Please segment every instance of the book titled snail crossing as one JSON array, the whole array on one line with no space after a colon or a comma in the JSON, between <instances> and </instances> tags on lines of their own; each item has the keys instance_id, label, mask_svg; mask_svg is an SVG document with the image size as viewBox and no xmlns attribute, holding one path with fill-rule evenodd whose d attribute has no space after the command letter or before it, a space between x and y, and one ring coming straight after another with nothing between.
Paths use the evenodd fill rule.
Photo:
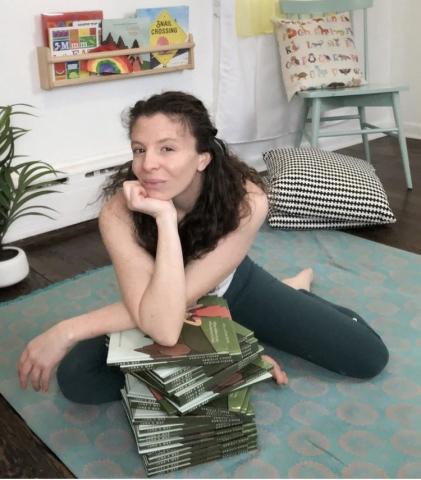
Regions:
<instances>
[{"instance_id":1,"label":"book titled snail crossing","mask_svg":"<svg viewBox=\"0 0 421 480\"><path fill-rule=\"evenodd\" d=\"M136 10L136 16L141 19L145 20L149 26L149 46L168 46L174 44L181 44L188 41L189 23L189 6L180 5L180 6L145 8L140 8ZM171 67L188 64L188 49L173 49L175 50L153 52L151 55L151 68L162 68Z\"/></svg>"}]
</instances>

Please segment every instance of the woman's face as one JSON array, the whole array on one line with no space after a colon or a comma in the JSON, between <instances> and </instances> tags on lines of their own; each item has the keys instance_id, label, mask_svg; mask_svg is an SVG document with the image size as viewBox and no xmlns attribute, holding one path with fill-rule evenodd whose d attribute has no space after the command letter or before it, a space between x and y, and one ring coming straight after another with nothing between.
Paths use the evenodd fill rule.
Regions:
<instances>
[{"instance_id":1,"label":"woman's face","mask_svg":"<svg viewBox=\"0 0 421 480\"><path fill-rule=\"evenodd\" d=\"M187 126L177 119L159 113L149 117L142 116L137 119L133 126L131 134L131 145L133 153L133 159L132 168L133 172L150 197L165 200L169 200L189 191L197 181L201 171L205 169L210 159L210 153L199 154L196 150L196 141Z\"/></svg>"}]
</instances>

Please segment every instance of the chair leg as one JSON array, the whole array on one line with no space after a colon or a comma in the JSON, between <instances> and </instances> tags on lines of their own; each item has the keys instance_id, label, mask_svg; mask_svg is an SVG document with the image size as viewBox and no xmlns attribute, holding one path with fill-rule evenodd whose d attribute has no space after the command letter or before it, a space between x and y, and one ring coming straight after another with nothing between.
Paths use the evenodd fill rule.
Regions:
<instances>
[{"instance_id":1,"label":"chair leg","mask_svg":"<svg viewBox=\"0 0 421 480\"><path fill-rule=\"evenodd\" d=\"M401 117L399 97L399 93L393 93L392 97L393 105L393 109L395 120L396 125L398 129L398 136L402 158L402 162L404 170L407 186L408 190L413 188L407 147L406 140L403 129L403 123Z\"/></svg>"},{"instance_id":2,"label":"chair leg","mask_svg":"<svg viewBox=\"0 0 421 480\"><path fill-rule=\"evenodd\" d=\"M365 158L368 163L371 163L370 149L369 147L368 134L362 134L362 136L364 147ZM361 129L364 129L366 126L366 118L365 107L360 106L359 108L358 106L359 120Z\"/></svg>"},{"instance_id":3,"label":"chair leg","mask_svg":"<svg viewBox=\"0 0 421 480\"><path fill-rule=\"evenodd\" d=\"M304 136L306 124L306 122L308 115L310 107L310 103L308 99L304 99L304 111L299 129L297 140L296 139L295 146L297 148L299 148L302 142Z\"/></svg>"},{"instance_id":4,"label":"chair leg","mask_svg":"<svg viewBox=\"0 0 421 480\"><path fill-rule=\"evenodd\" d=\"M311 123L312 127L311 142L311 147L318 147L318 142L320 126L321 104L320 98L316 98L312 100Z\"/></svg>"}]
</instances>

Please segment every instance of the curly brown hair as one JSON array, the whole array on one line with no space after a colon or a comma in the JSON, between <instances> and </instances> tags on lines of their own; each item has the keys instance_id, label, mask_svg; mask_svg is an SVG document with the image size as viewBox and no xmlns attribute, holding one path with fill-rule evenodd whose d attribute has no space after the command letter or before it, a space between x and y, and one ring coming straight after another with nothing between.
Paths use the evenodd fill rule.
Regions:
<instances>
[{"instance_id":1,"label":"curly brown hair","mask_svg":"<svg viewBox=\"0 0 421 480\"><path fill-rule=\"evenodd\" d=\"M207 110L201 101L192 95L179 91L168 91L151 96L148 100L139 100L128 112L127 125L130 136L133 126L139 117L150 117L160 112L186 125L195 138L197 154L209 152L211 156L211 161L204 171L202 189L193 209L179 222L178 228L185 264L213 250L220 239L237 228L242 218L251 212L246 196L246 180L250 180L265 191L265 185L257 171L238 159L227 147L223 141L216 137L217 131L211 121ZM156 256L157 238L157 226L154 218L144 213L132 212L134 225L139 243L152 255ZM123 181L136 179L132 171L130 161L121 167L118 172L111 177L111 181L104 189L105 196L109 196L121 188Z\"/></svg>"}]
</instances>

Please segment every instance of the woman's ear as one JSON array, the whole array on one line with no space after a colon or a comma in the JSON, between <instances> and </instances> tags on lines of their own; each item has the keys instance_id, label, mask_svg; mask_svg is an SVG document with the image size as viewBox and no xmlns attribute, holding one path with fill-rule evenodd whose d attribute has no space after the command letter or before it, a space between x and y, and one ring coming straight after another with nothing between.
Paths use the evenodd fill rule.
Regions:
<instances>
[{"instance_id":1,"label":"woman's ear","mask_svg":"<svg viewBox=\"0 0 421 480\"><path fill-rule=\"evenodd\" d=\"M200 172L204 171L210 162L211 160L211 156L209 152L206 152L199 154L199 160L197 170Z\"/></svg>"}]
</instances>

